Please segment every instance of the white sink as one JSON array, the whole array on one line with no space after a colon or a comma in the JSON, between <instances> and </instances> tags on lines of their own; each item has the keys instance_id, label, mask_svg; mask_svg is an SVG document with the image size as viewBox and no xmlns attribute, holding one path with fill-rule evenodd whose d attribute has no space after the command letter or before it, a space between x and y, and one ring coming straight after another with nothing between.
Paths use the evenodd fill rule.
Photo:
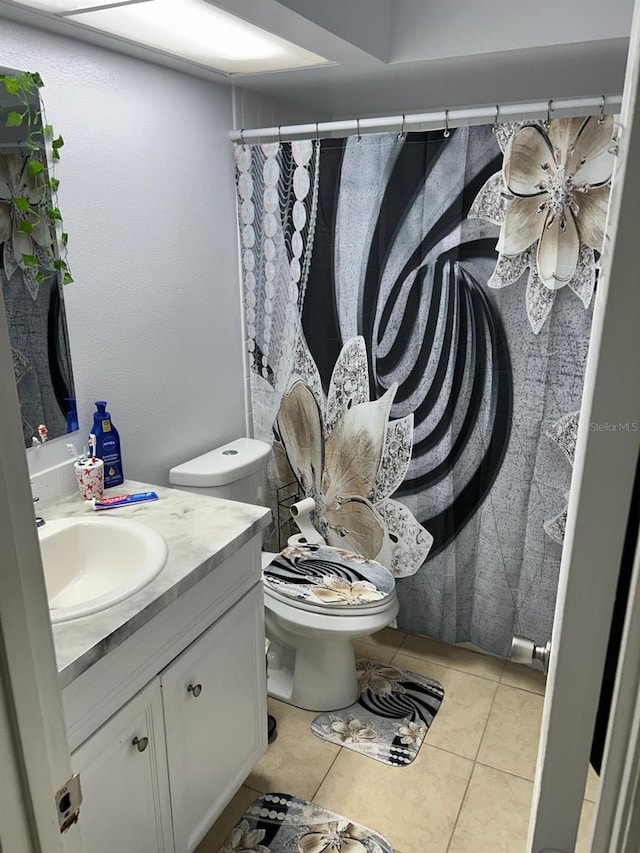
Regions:
<instances>
[{"instance_id":1,"label":"white sink","mask_svg":"<svg viewBox=\"0 0 640 853\"><path fill-rule=\"evenodd\" d=\"M166 542L158 533L137 522L125 519L102 516L84 519L63 519L50 521L38 530L52 623L63 622L103 610L133 595L158 575L166 561L168 551Z\"/></svg>"}]
</instances>

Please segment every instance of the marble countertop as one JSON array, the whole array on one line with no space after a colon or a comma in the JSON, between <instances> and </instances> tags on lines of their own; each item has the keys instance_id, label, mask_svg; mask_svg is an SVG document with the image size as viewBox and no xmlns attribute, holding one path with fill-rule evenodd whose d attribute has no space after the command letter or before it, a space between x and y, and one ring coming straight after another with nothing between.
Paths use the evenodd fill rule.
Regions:
<instances>
[{"instance_id":1,"label":"marble countertop","mask_svg":"<svg viewBox=\"0 0 640 853\"><path fill-rule=\"evenodd\" d=\"M160 533L168 544L167 562L157 577L140 591L124 601L100 612L52 626L61 689L65 687L97 661L129 637L188 589L214 570L269 524L270 511L264 508L132 481L125 481L122 487L108 491L109 496L152 490L157 492L160 500L104 511L109 517L129 518L144 524ZM84 506L76 494L49 506L43 514L47 521L58 518L95 516L99 514Z\"/></svg>"}]
</instances>

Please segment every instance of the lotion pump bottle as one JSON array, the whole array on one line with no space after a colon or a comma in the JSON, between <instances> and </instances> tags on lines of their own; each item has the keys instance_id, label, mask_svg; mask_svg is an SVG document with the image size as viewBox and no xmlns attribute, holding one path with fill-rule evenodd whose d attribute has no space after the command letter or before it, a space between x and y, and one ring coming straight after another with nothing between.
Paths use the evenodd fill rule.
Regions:
<instances>
[{"instance_id":1,"label":"lotion pump bottle","mask_svg":"<svg viewBox=\"0 0 640 853\"><path fill-rule=\"evenodd\" d=\"M112 422L110 413L106 411L107 401L96 401L97 410L94 414L93 432L96 441L95 448L95 455L104 461L104 489L120 485L124 482L119 434Z\"/></svg>"}]
</instances>

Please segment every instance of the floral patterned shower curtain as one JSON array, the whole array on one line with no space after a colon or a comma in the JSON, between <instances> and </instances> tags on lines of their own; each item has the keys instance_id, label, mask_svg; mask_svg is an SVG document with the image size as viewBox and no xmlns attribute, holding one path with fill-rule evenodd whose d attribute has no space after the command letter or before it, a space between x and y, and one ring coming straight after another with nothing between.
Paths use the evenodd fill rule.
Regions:
<instances>
[{"instance_id":1,"label":"floral patterned shower curtain","mask_svg":"<svg viewBox=\"0 0 640 853\"><path fill-rule=\"evenodd\" d=\"M255 436L273 445L270 479L275 523L268 546L283 547L288 533L287 504L308 495L316 500L314 523L329 542L379 560L395 574L400 605L399 628L448 642L467 642L504 656L515 632L545 643L551 630L594 293L612 170L612 119L592 117L453 129L448 137L442 131L235 146L246 324Z\"/></svg>"}]
</instances>

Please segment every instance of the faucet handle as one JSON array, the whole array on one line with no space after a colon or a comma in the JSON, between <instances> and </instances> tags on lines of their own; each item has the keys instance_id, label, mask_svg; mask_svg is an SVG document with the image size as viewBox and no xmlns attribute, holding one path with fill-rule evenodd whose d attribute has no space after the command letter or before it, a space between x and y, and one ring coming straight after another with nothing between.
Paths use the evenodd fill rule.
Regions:
<instances>
[{"instance_id":1,"label":"faucet handle","mask_svg":"<svg viewBox=\"0 0 640 853\"><path fill-rule=\"evenodd\" d=\"M36 515L35 519L35 523L37 527L41 527L42 526L47 522L44 521L46 520L41 517ZM40 499L40 498L36 496L37 497L33 497L33 504L35 505Z\"/></svg>"}]
</instances>

